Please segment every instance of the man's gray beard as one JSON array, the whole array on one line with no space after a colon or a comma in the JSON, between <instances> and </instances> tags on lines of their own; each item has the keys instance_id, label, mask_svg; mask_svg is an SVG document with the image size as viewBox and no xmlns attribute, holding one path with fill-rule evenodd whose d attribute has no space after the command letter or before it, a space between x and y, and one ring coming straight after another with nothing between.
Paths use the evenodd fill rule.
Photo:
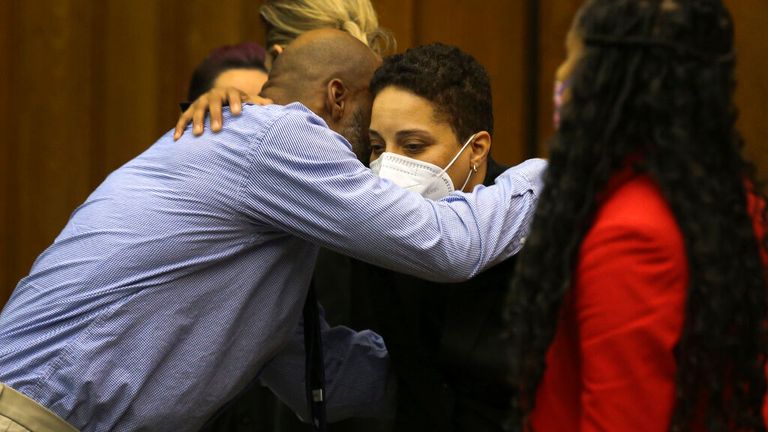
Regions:
<instances>
[{"instance_id":1,"label":"man's gray beard","mask_svg":"<svg viewBox=\"0 0 768 432\"><path fill-rule=\"evenodd\" d=\"M367 131L368 124L365 124L363 113L359 110L353 113L350 126L346 127L344 130L343 136L349 141L352 147L352 150L360 161L367 166L370 158L370 142Z\"/></svg>"}]
</instances>

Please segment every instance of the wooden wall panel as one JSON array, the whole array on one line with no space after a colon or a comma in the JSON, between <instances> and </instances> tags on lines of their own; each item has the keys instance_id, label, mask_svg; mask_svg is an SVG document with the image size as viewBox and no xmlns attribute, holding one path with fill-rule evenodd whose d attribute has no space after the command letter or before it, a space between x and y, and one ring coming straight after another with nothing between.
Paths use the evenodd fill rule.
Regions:
<instances>
[{"instance_id":1,"label":"wooden wall panel","mask_svg":"<svg viewBox=\"0 0 768 432\"><path fill-rule=\"evenodd\" d=\"M555 73L560 64L565 60L566 54L564 41L576 13L583 2L579 0L539 0L540 9L538 30L538 60L539 64L538 71L539 76L538 85L538 100L536 104L537 111L538 143L539 155L545 157L548 153L548 142L554 132L553 121L553 97Z\"/></svg>"},{"instance_id":2,"label":"wooden wall panel","mask_svg":"<svg viewBox=\"0 0 768 432\"><path fill-rule=\"evenodd\" d=\"M14 60L10 75L12 85L8 97L13 103L12 125L5 151L10 161L10 193L8 205L13 209L7 224L9 240L6 249L11 276L16 279L27 271L33 260L60 230L76 202L80 201L90 189L88 162L91 138L89 112L80 106L80 101L87 101L91 90L88 68L91 59L89 49L82 49L91 41L88 32L91 11L89 2L62 0L42 7L36 2L16 2L13 6L11 42L11 56ZM16 280L5 280L4 289L12 288Z\"/></svg>"},{"instance_id":3,"label":"wooden wall panel","mask_svg":"<svg viewBox=\"0 0 768 432\"><path fill-rule=\"evenodd\" d=\"M414 19L415 5L419 0L373 0L373 3L379 17L379 25L392 32L396 38L397 42L397 52L401 52L410 47L414 46Z\"/></svg>"},{"instance_id":4,"label":"wooden wall panel","mask_svg":"<svg viewBox=\"0 0 768 432\"><path fill-rule=\"evenodd\" d=\"M13 22L11 18L14 14L13 4L7 4L4 8L5 13L0 14L0 124L4 132L4 139L0 141L0 306L4 303L6 290L12 289L6 286L12 284L10 256L10 245L11 239L10 234L13 230L9 217L15 210L11 204L10 193L10 185L12 161L10 157L10 147L15 145L11 135L11 125L10 92L12 67L11 62L11 35Z\"/></svg>"},{"instance_id":5,"label":"wooden wall panel","mask_svg":"<svg viewBox=\"0 0 768 432\"><path fill-rule=\"evenodd\" d=\"M525 116L524 109L526 96L526 53L524 45L528 28L526 18L527 6L525 1L490 0L475 2L456 0L419 0L414 10L414 44L424 44L434 42L442 42L455 45L473 55L487 70L491 79L494 100L495 130L492 153L499 162L509 164L518 163L524 158L528 124L524 123Z\"/></svg>"},{"instance_id":6,"label":"wooden wall panel","mask_svg":"<svg viewBox=\"0 0 768 432\"><path fill-rule=\"evenodd\" d=\"M151 144L158 136L161 107L158 103L160 60L156 54L158 45L162 42L158 36L158 2L151 0L119 0L99 3L99 15L96 20L100 37L94 38L92 47L95 57L92 70L95 78L90 87L95 90L90 101L93 121L90 125L95 135L91 149L93 173L91 180L92 187L99 184L107 174Z\"/></svg>"},{"instance_id":7,"label":"wooden wall panel","mask_svg":"<svg viewBox=\"0 0 768 432\"><path fill-rule=\"evenodd\" d=\"M258 15L260 0L58 0L54 2L3 0L0 21L0 124L4 125L0 149L0 302L1 305L41 251L50 244L73 210L107 174L148 146L173 125L178 115L177 103L185 99L188 79L197 63L214 47L249 40L263 42L263 27ZM492 80L496 126L493 154L503 163L516 163L527 155L533 137L540 154L546 154L546 142L552 131L552 83L555 69L564 58L563 40L581 0L373 0L382 25L395 33L401 51L414 45L438 41L454 44L475 56L488 70ZM758 161L765 179L768 173L768 58L764 54L768 40L762 32L768 27L768 2L761 0L727 0L737 22L738 80L737 103L741 110L740 127L748 143L747 153Z\"/></svg>"},{"instance_id":8,"label":"wooden wall panel","mask_svg":"<svg viewBox=\"0 0 768 432\"><path fill-rule=\"evenodd\" d=\"M738 83L736 94L736 103L740 110L739 128L746 141L746 153L758 166L763 179L768 181L768 55L768 37L765 32L768 27L768 3L763 0L726 0L736 23L736 48L738 59L736 75Z\"/></svg>"}]
</instances>

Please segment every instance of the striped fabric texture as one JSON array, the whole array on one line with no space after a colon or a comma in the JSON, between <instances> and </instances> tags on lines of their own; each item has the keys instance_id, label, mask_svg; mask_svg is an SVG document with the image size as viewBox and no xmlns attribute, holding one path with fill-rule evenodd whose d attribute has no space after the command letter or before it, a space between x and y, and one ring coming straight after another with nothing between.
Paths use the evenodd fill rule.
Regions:
<instances>
[{"instance_id":1,"label":"striped fabric texture","mask_svg":"<svg viewBox=\"0 0 768 432\"><path fill-rule=\"evenodd\" d=\"M303 408L303 350L298 325L319 245L401 272L439 281L462 281L517 252L526 235L546 164L538 159L526 162L502 174L493 187L479 187L471 194L455 193L438 202L426 200L370 173L355 157L349 144L301 104L246 107L238 118L225 112L225 130L195 138L189 132L176 143L170 130L149 149L108 176L75 212L53 244L38 257L28 276L22 279L0 315L0 380L32 398L83 431L195 431L217 409L257 377L298 410ZM387 351L378 334L325 326L329 418L377 414L388 391Z\"/></svg>"}]
</instances>

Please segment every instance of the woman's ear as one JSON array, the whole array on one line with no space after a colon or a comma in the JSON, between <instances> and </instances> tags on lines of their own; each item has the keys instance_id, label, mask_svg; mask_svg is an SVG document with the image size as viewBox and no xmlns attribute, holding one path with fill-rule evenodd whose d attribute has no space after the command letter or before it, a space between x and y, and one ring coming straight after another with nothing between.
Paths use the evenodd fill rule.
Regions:
<instances>
[{"instance_id":1,"label":"woman's ear","mask_svg":"<svg viewBox=\"0 0 768 432\"><path fill-rule=\"evenodd\" d=\"M490 133L486 131L481 131L476 134L474 139L470 146L471 155L470 162L473 166L480 166L486 161L490 152L492 140Z\"/></svg>"}]
</instances>

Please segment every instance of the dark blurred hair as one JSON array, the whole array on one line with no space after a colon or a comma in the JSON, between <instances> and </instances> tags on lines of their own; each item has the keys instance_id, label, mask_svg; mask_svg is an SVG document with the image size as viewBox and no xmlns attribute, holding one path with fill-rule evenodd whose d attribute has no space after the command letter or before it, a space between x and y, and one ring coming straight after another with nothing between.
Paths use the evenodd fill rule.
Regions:
<instances>
[{"instance_id":1,"label":"dark blurred hair","mask_svg":"<svg viewBox=\"0 0 768 432\"><path fill-rule=\"evenodd\" d=\"M766 390L766 279L759 249L766 239L757 240L753 228L753 215L748 213L746 184L751 184L760 196L753 167L742 158L742 142L734 126L737 114L731 97L734 89L733 21L721 0L589 0L578 14L574 31L584 43L584 53L570 78L571 95L563 109L560 128L553 140L545 184L507 303L507 315L510 322L512 377L520 392L513 404L513 429L523 428L523 419L532 411L537 389L545 369L545 356L555 334L563 298L570 289L580 246L598 207L597 197L604 190L609 179L632 160L634 169L649 176L659 187L670 206L683 235L690 274L683 330L674 354L677 360L676 399L670 430L687 430L698 421L710 430L766 430L761 412Z\"/></svg>"},{"instance_id":2,"label":"dark blurred hair","mask_svg":"<svg viewBox=\"0 0 768 432\"><path fill-rule=\"evenodd\" d=\"M396 86L428 100L432 103L437 114L451 126L460 142L468 138L474 133L483 130L493 134L493 116L490 80L484 68L470 55L453 46L437 43L412 48L403 53L385 58L383 64L374 74L370 88L374 97L387 86Z\"/></svg>"},{"instance_id":3,"label":"dark blurred hair","mask_svg":"<svg viewBox=\"0 0 768 432\"><path fill-rule=\"evenodd\" d=\"M199 66L195 69L190 82L188 93L188 100L193 101L212 88L216 79L221 73L231 69L255 69L267 72L264 65L265 53L264 48L258 44L253 42L247 42L239 44L222 46L213 50Z\"/></svg>"}]
</instances>

